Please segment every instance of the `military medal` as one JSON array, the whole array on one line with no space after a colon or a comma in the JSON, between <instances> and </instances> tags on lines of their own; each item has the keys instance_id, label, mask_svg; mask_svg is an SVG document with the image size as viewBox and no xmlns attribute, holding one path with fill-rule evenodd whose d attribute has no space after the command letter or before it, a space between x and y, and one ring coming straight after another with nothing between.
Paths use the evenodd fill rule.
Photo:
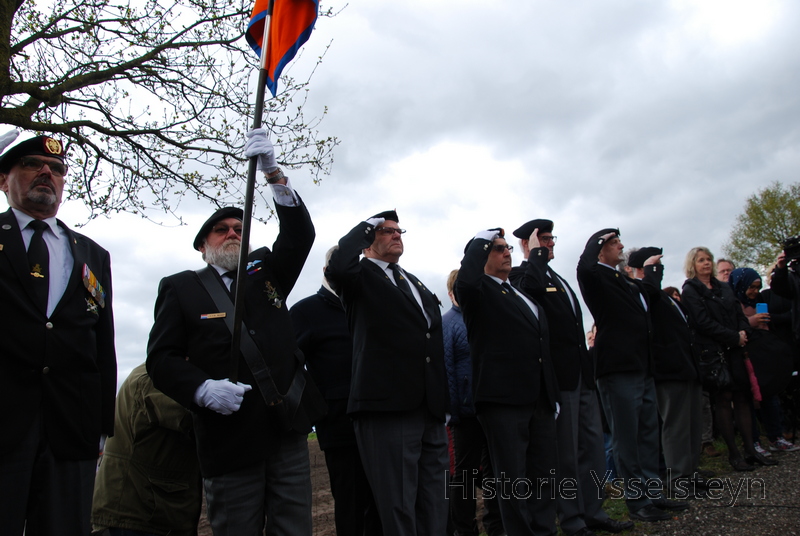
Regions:
<instances>
[{"instance_id":1,"label":"military medal","mask_svg":"<svg viewBox=\"0 0 800 536\"><path fill-rule=\"evenodd\" d=\"M84 264L83 271L83 282L85 287L100 306L101 308L105 308L105 298L106 294L102 287L99 283L94 273L89 268L87 264Z\"/></svg>"},{"instance_id":2,"label":"military medal","mask_svg":"<svg viewBox=\"0 0 800 536\"><path fill-rule=\"evenodd\" d=\"M263 291L266 293L269 300L272 305L277 308L282 308L282 301L277 291L271 283L271 282L267 281L265 285L266 285L266 289Z\"/></svg>"},{"instance_id":3,"label":"military medal","mask_svg":"<svg viewBox=\"0 0 800 536\"><path fill-rule=\"evenodd\" d=\"M87 312L90 312L96 315L98 315L97 305L92 297L90 297L85 299L85 300L87 304Z\"/></svg>"}]
</instances>

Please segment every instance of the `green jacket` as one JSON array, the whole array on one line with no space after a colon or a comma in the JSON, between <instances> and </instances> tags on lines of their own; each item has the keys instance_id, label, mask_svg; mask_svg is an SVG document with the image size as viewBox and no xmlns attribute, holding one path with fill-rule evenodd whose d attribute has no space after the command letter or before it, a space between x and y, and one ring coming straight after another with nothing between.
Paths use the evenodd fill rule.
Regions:
<instances>
[{"instance_id":1,"label":"green jacket","mask_svg":"<svg viewBox=\"0 0 800 536\"><path fill-rule=\"evenodd\" d=\"M114 435L107 440L95 483L91 521L95 530L114 527L175 536L196 534L201 505L201 480L192 427L191 413L155 388L143 364L134 369L122 385L117 396Z\"/></svg>"}]
</instances>

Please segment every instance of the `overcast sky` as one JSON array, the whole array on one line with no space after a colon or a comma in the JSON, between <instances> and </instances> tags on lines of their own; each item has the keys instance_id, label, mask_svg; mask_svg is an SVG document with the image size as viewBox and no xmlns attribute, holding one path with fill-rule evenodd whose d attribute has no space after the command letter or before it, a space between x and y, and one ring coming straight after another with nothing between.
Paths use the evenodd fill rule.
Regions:
<instances>
[{"instance_id":1,"label":"overcast sky","mask_svg":"<svg viewBox=\"0 0 800 536\"><path fill-rule=\"evenodd\" d=\"M775 180L790 183L800 181L800 4L790 0L572 0L568 1L516 0L354 0L334 19L321 19L293 70L298 79L331 40L333 44L313 80L306 115L318 115L326 105L330 111L319 129L340 139L331 175L315 186L303 170L289 173L309 208L317 230L317 240L289 304L313 293L319 288L324 252L358 222L384 209L397 208L407 250L400 263L436 291L447 311L446 276L460 261L464 245L478 230L500 226L510 232L529 219L552 218L558 238L552 266L577 289L575 266L588 236L604 227L620 227L625 248L651 245L664 247L665 285L682 285L684 256L691 247L704 244L718 254L748 196ZM158 282L165 275L202 266L200 256L191 246L192 238L213 207L194 206L185 213L186 227L160 227L125 214L94 221L81 230L112 252L120 381L144 359ZM271 245L278 231L275 221L254 227L252 245ZM58 214L68 224L84 221L80 205L69 201ZM340 9L345 2L333 0L326 5ZM523 259L519 248L513 254L515 265Z\"/></svg>"}]
</instances>

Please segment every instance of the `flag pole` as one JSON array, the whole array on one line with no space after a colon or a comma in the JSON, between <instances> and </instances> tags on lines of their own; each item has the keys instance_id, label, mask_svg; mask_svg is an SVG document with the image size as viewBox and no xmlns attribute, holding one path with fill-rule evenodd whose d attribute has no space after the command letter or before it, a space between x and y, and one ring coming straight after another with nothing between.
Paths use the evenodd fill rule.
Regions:
<instances>
[{"instance_id":1,"label":"flag pole","mask_svg":"<svg viewBox=\"0 0 800 536\"><path fill-rule=\"evenodd\" d=\"M258 156L250 157L247 178L240 252L237 273L237 282L234 300L234 310L233 331L231 345L230 373L229 380L234 383L238 381L240 346L244 307L244 296L247 262L249 251L251 224L254 200L255 180L257 169ZM270 0L265 21L265 27L262 41L259 76L252 129L261 128L264 105L266 84L268 77L267 67L269 40L269 31L275 0Z\"/></svg>"}]
</instances>

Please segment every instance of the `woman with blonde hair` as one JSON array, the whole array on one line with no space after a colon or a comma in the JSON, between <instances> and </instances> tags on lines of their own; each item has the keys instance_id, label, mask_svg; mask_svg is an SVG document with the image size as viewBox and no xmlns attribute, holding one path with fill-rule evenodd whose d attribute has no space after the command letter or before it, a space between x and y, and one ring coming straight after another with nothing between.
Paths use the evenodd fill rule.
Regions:
<instances>
[{"instance_id":1,"label":"woman with blonde hair","mask_svg":"<svg viewBox=\"0 0 800 536\"><path fill-rule=\"evenodd\" d=\"M752 435L752 418L749 402L751 395L748 374L745 367L743 349L747 342L747 334L750 326L731 287L717 279L713 253L705 247L695 247L688 252L684 266L687 279L683 286L682 303L688 311L690 323L695 333L695 344L699 350L701 365L716 361L721 363L720 377L730 379L717 387L714 393L716 423L720 433L727 444L730 464L736 471L752 471L755 465L777 465L776 461L765 458L755 450ZM742 457L736 445L734 430L734 417L743 439L743 447L746 457Z\"/></svg>"}]
</instances>

